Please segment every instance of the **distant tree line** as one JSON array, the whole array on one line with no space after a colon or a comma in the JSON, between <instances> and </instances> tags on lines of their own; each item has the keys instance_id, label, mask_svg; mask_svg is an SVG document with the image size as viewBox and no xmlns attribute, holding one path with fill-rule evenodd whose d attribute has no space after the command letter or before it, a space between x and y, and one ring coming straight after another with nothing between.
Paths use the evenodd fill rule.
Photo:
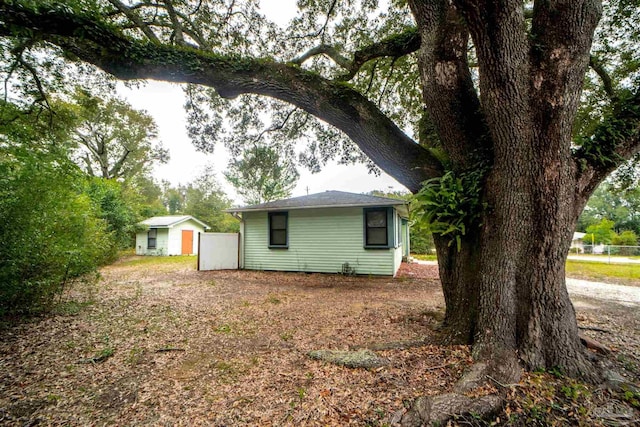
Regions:
<instances>
[{"instance_id":1,"label":"distant tree line","mask_svg":"<svg viewBox=\"0 0 640 427\"><path fill-rule=\"evenodd\" d=\"M629 246L637 246L640 233L640 188L633 182L617 179L613 179L600 185L591 197L578 222L577 231L585 232L584 242L589 245L593 243L598 244Z\"/></svg>"}]
</instances>

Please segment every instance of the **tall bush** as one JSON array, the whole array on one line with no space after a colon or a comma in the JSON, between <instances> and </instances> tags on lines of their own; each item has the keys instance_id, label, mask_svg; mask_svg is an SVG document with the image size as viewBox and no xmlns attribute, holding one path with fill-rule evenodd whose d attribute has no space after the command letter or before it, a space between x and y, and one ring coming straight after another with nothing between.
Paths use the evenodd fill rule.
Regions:
<instances>
[{"instance_id":1,"label":"tall bush","mask_svg":"<svg viewBox=\"0 0 640 427\"><path fill-rule=\"evenodd\" d=\"M0 229L0 314L38 312L49 308L55 296L61 292L70 279L91 271L106 260L113 244L106 230L106 222L96 217L94 208L88 196L83 192L85 180L74 165L56 151L34 147L0 145L0 223L4 225Z\"/></svg>"},{"instance_id":2,"label":"tall bush","mask_svg":"<svg viewBox=\"0 0 640 427\"><path fill-rule=\"evenodd\" d=\"M138 221L135 211L135 202L132 197L128 197L122 184L118 181L99 178L89 178L86 190L92 204L92 210L97 217L104 220L109 237L112 241L110 251L108 255L109 259L115 259L118 250L132 247L135 239L135 228Z\"/></svg>"}]
</instances>

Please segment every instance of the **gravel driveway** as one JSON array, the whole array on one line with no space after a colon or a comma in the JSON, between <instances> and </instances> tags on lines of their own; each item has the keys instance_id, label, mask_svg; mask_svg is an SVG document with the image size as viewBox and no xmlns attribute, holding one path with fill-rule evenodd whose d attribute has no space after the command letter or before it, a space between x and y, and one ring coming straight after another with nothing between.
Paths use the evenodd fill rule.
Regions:
<instances>
[{"instance_id":1,"label":"gravel driveway","mask_svg":"<svg viewBox=\"0 0 640 427\"><path fill-rule=\"evenodd\" d=\"M599 282L595 282L584 280L571 278L567 278L566 281L569 293L573 296L581 296L614 302L627 306L632 307L640 305L640 287L626 286ZM437 261L426 261L416 260L413 262L424 265L437 265Z\"/></svg>"},{"instance_id":2,"label":"gravel driveway","mask_svg":"<svg viewBox=\"0 0 640 427\"><path fill-rule=\"evenodd\" d=\"M627 306L631 307L640 305L640 287L636 287L588 281L579 279L567 278L566 281L568 290L571 295L576 295L590 297L596 299L611 301Z\"/></svg>"}]
</instances>

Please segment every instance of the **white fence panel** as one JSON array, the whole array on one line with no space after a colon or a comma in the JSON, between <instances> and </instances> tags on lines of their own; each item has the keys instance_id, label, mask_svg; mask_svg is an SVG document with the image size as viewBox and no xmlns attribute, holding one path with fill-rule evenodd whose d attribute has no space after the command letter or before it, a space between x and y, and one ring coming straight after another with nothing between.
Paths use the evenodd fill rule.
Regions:
<instances>
[{"instance_id":1,"label":"white fence panel","mask_svg":"<svg viewBox=\"0 0 640 427\"><path fill-rule=\"evenodd\" d=\"M199 233L198 270L215 270L238 269L238 265L239 251L238 252L239 237L239 233Z\"/></svg>"}]
</instances>

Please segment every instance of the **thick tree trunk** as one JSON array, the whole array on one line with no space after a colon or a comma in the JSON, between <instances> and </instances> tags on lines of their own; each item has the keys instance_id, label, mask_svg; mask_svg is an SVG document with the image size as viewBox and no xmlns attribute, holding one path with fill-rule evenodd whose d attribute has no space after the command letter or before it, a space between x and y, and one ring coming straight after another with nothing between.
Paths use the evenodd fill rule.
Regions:
<instances>
[{"instance_id":1,"label":"thick tree trunk","mask_svg":"<svg viewBox=\"0 0 640 427\"><path fill-rule=\"evenodd\" d=\"M459 250L442 237L436 238L442 284L447 306L445 322L455 340L473 342L475 358L508 382L514 374L516 356L529 369L559 367L572 375L594 378L594 370L580 341L574 311L566 290L564 265L578 213L584 203L576 191L578 174L571 150L571 133L583 78L588 62L591 39L600 12L597 0L577 0L566 7L554 2L536 4L535 19L527 23L522 2L511 0L498 3L481 0L458 0L450 3L412 0L410 4L419 28L422 42L418 57L424 87L423 94L427 109L436 121L440 143L449 156L447 167L458 175L476 169L489 171L483 182L482 201L487 207L473 230L470 224ZM480 101L469 95L470 81L466 59L467 34L471 34L478 63ZM530 24L536 41L525 30ZM568 23L558 27L557 21L565 18Z\"/></svg>"},{"instance_id":2,"label":"thick tree trunk","mask_svg":"<svg viewBox=\"0 0 640 427\"><path fill-rule=\"evenodd\" d=\"M486 362L494 375L510 380L516 374L505 361L519 359L527 370L558 367L568 374L589 379L597 379L593 367L579 339L574 309L567 292L565 281L565 264L571 238L577 218L575 212L579 212L584 201L575 201L566 197L573 187L569 174L544 182L534 178L536 165L527 171L521 164L518 174L505 168L494 169L487 185L487 199L492 207L485 214L477 234L465 237L459 249L446 238L435 236L440 273L446 304L445 326L451 341L473 343L475 356L478 361ZM515 192L512 186L517 186L521 189Z\"/></svg>"},{"instance_id":3,"label":"thick tree trunk","mask_svg":"<svg viewBox=\"0 0 640 427\"><path fill-rule=\"evenodd\" d=\"M476 330L478 307L478 288L477 284L479 271L479 242L477 237L462 239L459 251L455 244L450 244L450 239L435 235L434 240L438 256L439 273L446 304L446 309L444 323L447 342L465 344L472 343Z\"/></svg>"}]
</instances>

